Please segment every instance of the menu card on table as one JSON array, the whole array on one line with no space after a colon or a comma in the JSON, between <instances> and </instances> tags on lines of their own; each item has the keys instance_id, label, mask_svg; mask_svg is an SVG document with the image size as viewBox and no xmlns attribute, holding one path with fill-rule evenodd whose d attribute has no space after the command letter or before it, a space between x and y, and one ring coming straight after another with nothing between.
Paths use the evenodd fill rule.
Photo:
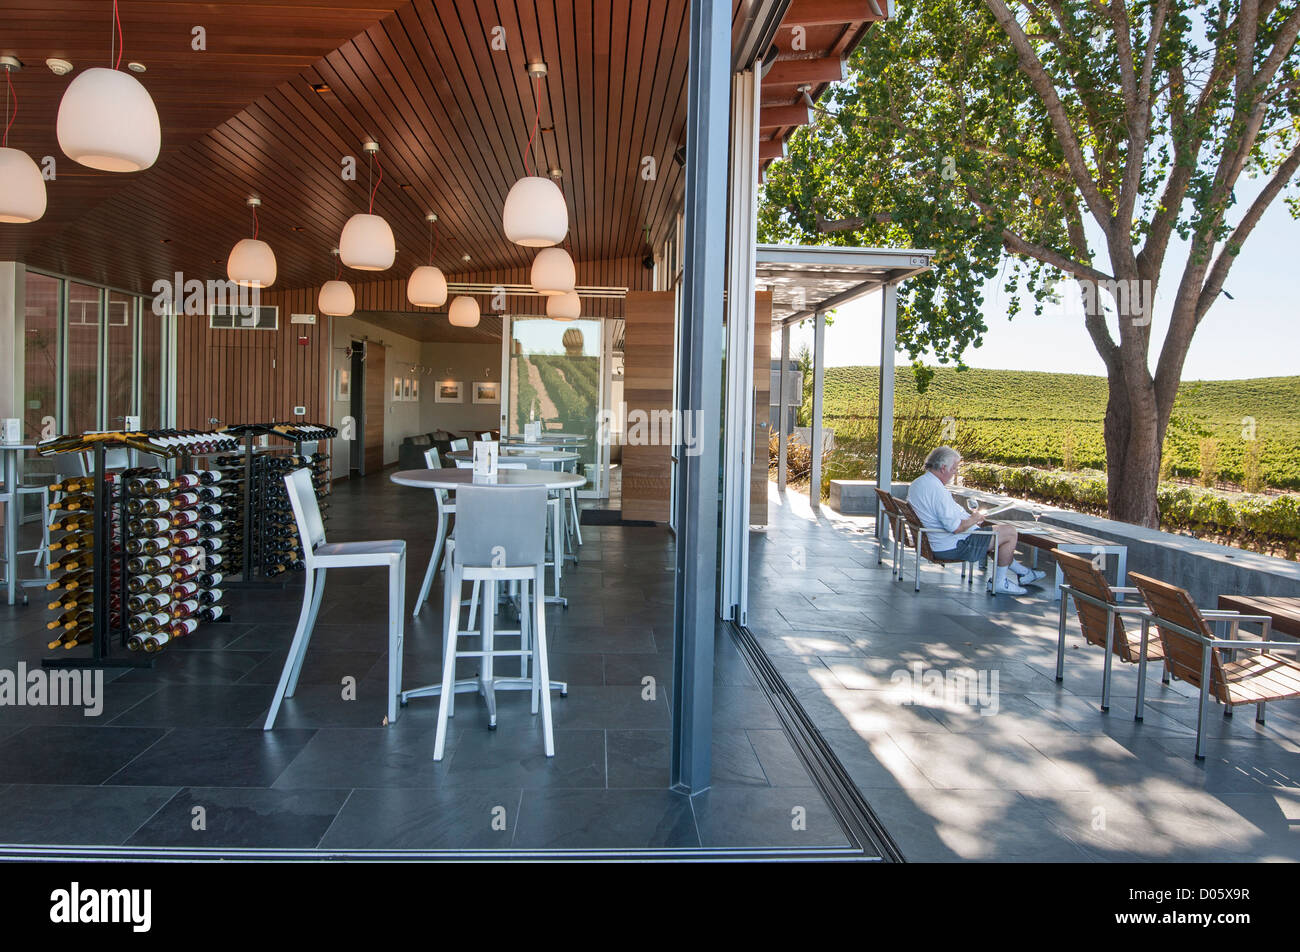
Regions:
<instances>
[{"instance_id":1,"label":"menu card on table","mask_svg":"<svg viewBox=\"0 0 1300 952\"><path fill-rule=\"evenodd\" d=\"M541 438L542 425L541 421L535 421L524 424L524 438L526 442L539 442Z\"/></svg>"},{"instance_id":2,"label":"menu card on table","mask_svg":"<svg viewBox=\"0 0 1300 952\"><path fill-rule=\"evenodd\" d=\"M473 445L473 471L476 476L496 476L498 469L498 462L499 444L493 441L475 441Z\"/></svg>"}]
</instances>

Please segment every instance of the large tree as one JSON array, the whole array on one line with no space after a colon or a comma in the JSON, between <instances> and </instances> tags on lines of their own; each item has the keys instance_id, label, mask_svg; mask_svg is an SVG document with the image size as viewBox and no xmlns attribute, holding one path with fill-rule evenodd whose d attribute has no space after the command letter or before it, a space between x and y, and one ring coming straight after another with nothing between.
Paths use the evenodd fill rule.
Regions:
<instances>
[{"instance_id":1,"label":"large tree","mask_svg":"<svg viewBox=\"0 0 1300 952\"><path fill-rule=\"evenodd\" d=\"M821 102L816 123L793 136L788 159L772 164L766 179L759 229L764 240L911 245L936 249L934 271L905 285L899 309L899 340L915 361L925 350L960 365L964 349L983 340L982 290L1010 256L1017 266L1005 272L1012 316L1027 302L1038 312L1065 275L1078 282L1088 332L1107 369L1109 397L1104 426L1111 517L1149 526L1159 523L1156 496L1162 445L1190 343L1265 209L1296 182L1300 156L1300 4L1293 0L903 0L896 20L877 26L851 58L852 76ZM1152 370L1152 315L1165 308L1169 321ZM1258 179L1256 198L1237 203L1242 176ZM1162 276L1176 276L1177 287L1154 300ZM1293 215L1300 215L1300 200L1287 198Z\"/></svg>"}]
</instances>

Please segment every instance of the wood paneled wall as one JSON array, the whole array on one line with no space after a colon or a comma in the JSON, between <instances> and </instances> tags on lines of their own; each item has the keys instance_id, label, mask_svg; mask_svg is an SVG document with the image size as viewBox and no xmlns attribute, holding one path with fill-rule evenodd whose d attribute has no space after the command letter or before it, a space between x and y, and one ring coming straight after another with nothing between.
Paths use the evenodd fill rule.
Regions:
<instances>
[{"instance_id":1,"label":"wood paneled wall","mask_svg":"<svg viewBox=\"0 0 1300 952\"><path fill-rule=\"evenodd\" d=\"M320 314L317 325L294 325L289 322L291 313L317 313L317 288L283 292L267 291L261 295L262 306L280 306L279 327L276 331L244 329L210 329L207 316L180 316L177 320L177 427L207 429L213 416L225 424L278 421L330 423L329 386L330 349L329 318ZM307 408L303 418L293 415L295 405ZM307 345L299 344L299 335L307 338Z\"/></svg>"},{"instance_id":2,"label":"wood paneled wall","mask_svg":"<svg viewBox=\"0 0 1300 952\"><path fill-rule=\"evenodd\" d=\"M624 397L629 413L640 409L653 417L654 411L672 411L675 294L671 292L644 292L629 292L625 301L625 335ZM623 448L622 509L624 519L668 522L671 497L671 447L667 445L628 445Z\"/></svg>"},{"instance_id":3,"label":"wood paneled wall","mask_svg":"<svg viewBox=\"0 0 1300 952\"><path fill-rule=\"evenodd\" d=\"M763 291L756 294L755 304L754 337L754 401L753 405L754 421L753 454L750 483L750 525L762 526L768 523L768 499L770 388L772 291Z\"/></svg>"}]
</instances>

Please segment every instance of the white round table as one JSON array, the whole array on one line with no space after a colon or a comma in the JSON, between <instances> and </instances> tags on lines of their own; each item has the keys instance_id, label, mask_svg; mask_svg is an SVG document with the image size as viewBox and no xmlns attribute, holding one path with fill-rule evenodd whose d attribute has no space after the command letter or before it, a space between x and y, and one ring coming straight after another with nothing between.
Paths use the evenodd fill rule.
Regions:
<instances>
[{"instance_id":1,"label":"white round table","mask_svg":"<svg viewBox=\"0 0 1300 952\"><path fill-rule=\"evenodd\" d=\"M577 474L544 470L500 470L495 477L477 476L470 469L400 470L391 476L391 481L397 484L416 488L454 490L467 485L482 486L544 486L549 489L564 489L580 487L586 483L586 477Z\"/></svg>"},{"instance_id":2,"label":"white round table","mask_svg":"<svg viewBox=\"0 0 1300 952\"><path fill-rule=\"evenodd\" d=\"M503 437L501 441L508 444L523 445L547 445L577 443L585 443L591 438L587 435L575 433L544 433L536 440L528 440L522 435L514 435Z\"/></svg>"},{"instance_id":3,"label":"white round table","mask_svg":"<svg viewBox=\"0 0 1300 952\"><path fill-rule=\"evenodd\" d=\"M499 470L495 477L478 476L470 469L399 470L390 477L395 484L414 488L453 491L466 486L483 487L537 486L560 490L572 488L585 484L585 477L560 471L540 470ZM435 545L414 612L418 614L427 598L446 536L448 507L442 491L437 496L439 518ZM564 549L560 533L560 500L552 500L551 510L554 595L544 597L547 603L568 604L559 594ZM455 692L483 691L487 697L494 689L531 690L531 680L527 678L493 679L488 685L480 678L455 681ZM410 697L441 695L441 687L440 683L400 692L400 700L404 705ZM567 684L551 681L551 687L567 694ZM494 610L484 606L483 611Z\"/></svg>"},{"instance_id":4,"label":"white round table","mask_svg":"<svg viewBox=\"0 0 1300 952\"><path fill-rule=\"evenodd\" d=\"M558 463L571 462L580 459L580 453L566 450L551 450L531 451L521 448L508 448L500 451L500 458L512 460L535 460L548 463ZM473 461L473 451L454 451L446 455L452 459L462 461Z\"/></svg>"}]
</instances>

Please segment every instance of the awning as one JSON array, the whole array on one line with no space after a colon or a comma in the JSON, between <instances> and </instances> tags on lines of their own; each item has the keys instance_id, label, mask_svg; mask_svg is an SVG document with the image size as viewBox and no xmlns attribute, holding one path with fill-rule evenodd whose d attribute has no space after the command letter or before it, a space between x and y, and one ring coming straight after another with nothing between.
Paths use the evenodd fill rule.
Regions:
<instances>
[{"instance_id":1,"label":"awning","mask_svg":"<svg viewBox=\"0 0 1300 952\"><path fill-rule=\"evenodd\" d=\"M888 285L895 285L930 268L934 252L927 249L885 249L827 246L758 245L756 261L756 288L773 292L773 323L775 327L796 322L840 306Z\"/></svg>"}]
</instances>

